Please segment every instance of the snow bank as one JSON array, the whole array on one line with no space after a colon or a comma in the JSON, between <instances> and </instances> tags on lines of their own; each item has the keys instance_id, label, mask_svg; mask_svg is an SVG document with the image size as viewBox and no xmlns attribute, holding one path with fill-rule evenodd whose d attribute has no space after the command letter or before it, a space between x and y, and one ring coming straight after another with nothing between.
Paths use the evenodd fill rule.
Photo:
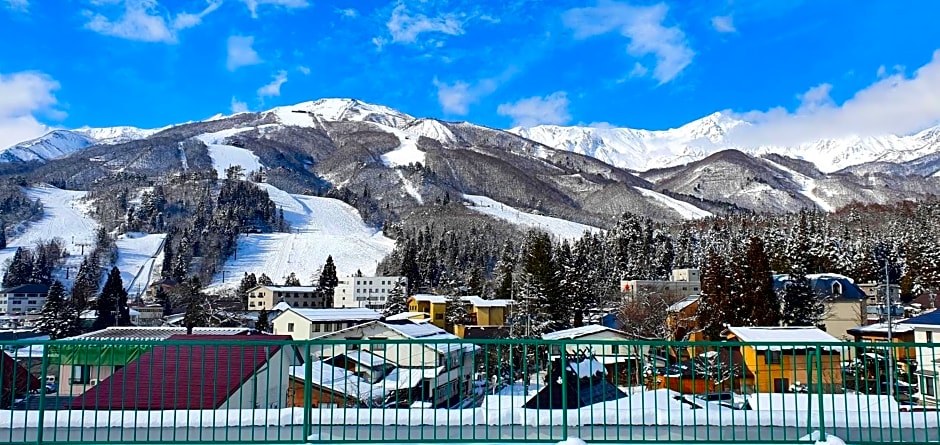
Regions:
<instances>
[{"instance_id":1,"label":"snow bank","mask_svg":"<svg viewBox=\"0 0 940 445\"><path fill-rule=\"evenodd\" d=\"M463 199L471 203L470 209L517 225L539 229L564 239L576 239L581 237L585 231L595 233L602 229L569 221L563 219L527 213L484 196L474 195L463 195Z\"/></svg>"}]
</instances>

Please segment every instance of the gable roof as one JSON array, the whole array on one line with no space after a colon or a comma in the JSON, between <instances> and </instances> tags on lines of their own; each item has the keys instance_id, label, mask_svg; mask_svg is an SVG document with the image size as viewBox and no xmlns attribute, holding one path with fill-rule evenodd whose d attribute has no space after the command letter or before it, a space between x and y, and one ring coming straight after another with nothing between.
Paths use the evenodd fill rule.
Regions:
<instances>
[{"instance_id":1,"label":"gable roof","mask_svg":"<svg viewBox=\"0 0 940 445\"><path fill-rule=\"evenodd\" d=\"M542 339L547 340L573 339L601 332L608 331L623 335L629 337L629 335L623 332L606 326L593 324L579 327L561 330L548 333L542 335Z\"/></svg>"},{"instance_id":2,"label":"gable roof","mask_svg":"<svg viewBox=\"0 0 940 445\"><path fill-rule=\"evenodd\" d=\"M815 327L803 327L789 326L785 327L773 326L771 327L727 327L727 331L743 342L775 342L806 343L805 348L798 345L775 346L765 345L756 345L753 349L762 350L804 349L813 347L815 343L824 343L843 344L841 340ZM836 347L828 347L828 349L836 349Z\"/></svg>"},{"instance_id":3,"label":"gable roof","mask_svg":"<svg viewBox=\"0 0 940 445\"><path fill-rule=\"evenodd\" d=\"M381 319L381 314L371 309L363 308L337 308L315 309L307 309L289 308L285 313L288 311L293 312L312 322L351 321L370 321Z\"/></svg>"},{"instance_id":4,"label":"gable roof","mask_svg":"<svg viewBox=\"0 0 940 445\"><path fill-rule=\"evenodd\" d=\"M42 383L25 368L19 364L5 352L0 352L0 407L8 407L12 405L14 400L32 390L38 389L42 387Z\"/></svg>"},{"instance_id":5,"label":"gable roof","mask_svg":"<svg viewBox=\"0 0 940 445\"><path fill-rule=\"evenodd\" d=\"M697 303L700 299L700 295L691 295L669 306L666 310L668 312L680 312L688 307L693 304Z\"/></svg>"},{"instance_id":6,"label":"gable roof","mask_svg":"<svg viewBox=\"0 0 940 445\"><path fill-rule=\"evenodd\" d=\"M920 315L910 318L902 322L901 324L908 325L921 325L940 326L940 311L935 309L929 312L924 313Z\"/></svg>"},{"instance_id":7,"label":"gable roof","mask_svg":"<svg viewBox=\"0 0 940 445\"><path fill-rule=\"evenodd\" d=\"M353 330L375 325L397 333L406 339L434 340L436 342L427 342L422 345L445 354L453 350L464 349L468 351L477 349L474 345L467 343L460 343L461 339L430 323L407 320L381 321L376 320L323 335L316 338L338 337ZM450 340L456 341L451 344Z\"/></svg>"},{"instance_id":8,"label":"gable roof","mask_svg":"<svg viewBox=\"0 0 940 445\"><path fill-rule=\"evenodd\" d=\"M281 346L267 344L251 345L252 342L289 340L291 336L255 335L241 335L237 336L213 335L198 336L174 335L169 340L199 340L191 345L158 345L72 401L71 407L76 409L121 410L131 409L144 410L217 409L240 387L280 350ZM238 344L211 344L212 340L238 340Z\"/></svg>"},{"instance_id":9,"label":"gable roof","mask_svg":"<svg viewBox=\"0 0 940 445\"><path fill-rule=\"evenodd\" d=\"M448 297L441 295L421 294L417 294L410 297L416 301L421 302L427 302L439 304L446 303Z\"/></svg>"}]
</instances>

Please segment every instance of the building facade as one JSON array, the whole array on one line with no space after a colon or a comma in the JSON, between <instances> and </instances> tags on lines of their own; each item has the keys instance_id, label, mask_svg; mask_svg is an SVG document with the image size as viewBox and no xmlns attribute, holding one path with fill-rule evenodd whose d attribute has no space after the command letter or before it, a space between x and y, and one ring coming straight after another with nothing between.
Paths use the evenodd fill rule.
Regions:
<instances>
[{"instance_id":1,"label":"building facade","mask_svg":"<svg viewBox=\"0 0 940 445\"><path fill-rule=\"evenodd\" d=\"M381 319L381 314L373 310L364 308L339 308L317 309L291 308L282 312L272 320L273 334L278 335L290 335L293 340L306 340L361 324Z\"/></svg>"},{"instance_id":2,"label":"building facade","mask_svg":"<svg viewBox=\"0 0 940 445\"><path fill-rule=\"evenodd\" d=\"M402 276L384 276L366 277L350 276L340 278L337 286L334 291L334 308L365 308L377 310L384 308L389 294L395 287L397 283L401 283L403 294L407 290L407 279Z\"/></svg>"},{"instance_id":3,"label":"building facade","mask_svg":"<svg viewBox=\"0 0 940 445\"><path fill-rule=\"evenodd\" d=\"M686 268L672 270L671 279L667 281L651 280L622 280L620 283L621 291L629 297L632 298L644 293L670 293L685 297L687 296L699 294L701 289L699 269Z\"/></svg>"},{"instance_id":4,"label":"building facade","mask_svg":"<svg viewBox=\"0 0 940 445\"><path fill-rule=\"evenodd\" d=\"M0 315L23 315L41 310L45 302L49 287L42 284L25 284L0 291Z\"/></svg>"},{"instance_id":5,"label":"building facade","mask_svg":"<svg viewBox=\"0 0 940 445\"><path fill-rule=\"evenodd\" d=\"M248 311L272 310L279 302L284 302L293 307L298 308L330 308L327 296L317 288L312 286L273 286L261 285L253 288L248 291Z\"/></svg>"}]
</instances>

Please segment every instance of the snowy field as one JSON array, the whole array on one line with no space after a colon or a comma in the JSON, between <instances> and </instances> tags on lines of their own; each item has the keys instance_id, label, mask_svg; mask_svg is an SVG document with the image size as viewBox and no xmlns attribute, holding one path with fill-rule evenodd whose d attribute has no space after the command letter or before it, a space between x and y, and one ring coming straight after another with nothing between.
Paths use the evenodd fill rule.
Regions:
<instances>
[{"instance_id":1,"label":"snowy field","mask_svg":"<svg viewBox=\"0 0 940 445\"><path fill-rule=\"evenodd\" d=\"M827 202L815 193L817 187L815 179L809 177L789 168L763 157L763 161L781 170L789 175L793 181L800 185L801 189L799 193L812 201L822 210L826 212L832 212L836 210Z\"/></svg>"},{"instance_id":2,"label":"snowy field","mask_svg":"<svg viewBox=\"0 0 940 445\"><path fill-rule=\"evenodd\" d=\"M677 212L685 219L699 219L714 216L712 213L698 208L693 205L673 198L655 191L638 187L633 188L646 197L651 198L663 204Z\"/></svg>"},{"instance_id":3,"label":"snowy field","mask_svg":"<svg viewBox=\"0 0 940 445\"><path fill-rule=\"evenodd\" d=\"M521 226L539 229L563 239L578 239L587 231L594 233L599 232L599 228L569 221L563 219L527 213L484 196L474 195L463 195L463 199L471 203L469 209Z\"/></svg>"},{"instance_id":4,"label":"snowy field","mask_svg":"<svg viewBox=\"0 0 940 445\"><path fill-rule=\"evenodd\" d=\"M278 285L293 271L304 285L308 285L313 275L322 267L328 255L332 255L340 276L352 274L359 270L368 275L374 274L378 262L392 251L395 243L377 230L366 226L355 209L339 200L301 195L292 195L267 184L257 184L268 191L270 198L280 207L284 209L285 219L291 226L291 233L254 234L242 235L238 240L236 256L229 259L225 266L225 283L221 273L214 277L211 287L236 286L244 273L267 273Z\"/></svg>"}]
</instances>

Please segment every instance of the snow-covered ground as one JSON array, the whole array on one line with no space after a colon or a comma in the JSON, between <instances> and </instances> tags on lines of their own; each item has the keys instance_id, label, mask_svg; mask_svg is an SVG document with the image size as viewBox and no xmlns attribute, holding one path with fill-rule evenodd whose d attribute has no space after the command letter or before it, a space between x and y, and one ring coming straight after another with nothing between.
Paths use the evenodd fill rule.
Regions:
<instances>
[{"instance_id":1,"label":"snow-covered ground","mask_svg":"<svg viewBox=\"0 0 940 445\"><path fill-rule=\"evenodd\" d=\"M418 190L413 183L406 178L401 170L397 170L398 175L402 182L405 191L416 200L419 204L423 204L423 198L420 194Z\"/></svg>"},{"instance_id":2,"label":"snow-covered ground","mask_svg":"<svg viewBox=\"0 0 940 445\"><path fill-rule=\"evenodd\" d=\"M117 266L121 272L122 282L132 297L140 295L146 289L152 278L153 269L156 264L157 256L161 249L166 234L147 234L132 232L117 237L116 243L118 250Z\"/></svg>"},{"instance_id":3,"label":"snow-covered ground","mask_svg":"<svg viewBox=\"0 0 940 445\"><path fill-rule=\"evenodd\" d=\"M504 220L517 225L539 229L563 239L573 239L580 238L586 231L593 232L600 232L599 228L569 221L563 219L527 213L484 196L474 195L463 195L463 199L471 203L470 209L485 214Z\"/></svg>"},{"instance_id":4,"label":"snow-covered ground","mask_svg":"<svg viewBox=\"0 0 940 445\"><path fill-rule=\"evenodd\" d=\"M381 158L384 164L389 167L404 166L413 163L420 163L425 164L425 152L419 150L417 146L418 136L389 126L373 123L383 131L394 134L399 139L400 143L399 147L382 155Z\"/></svg>"},{"instance_id":5,"label":"snow-covered ground","mask_svg":"<svg viewBox=\"0 0 940 445\"><path fill-rule=\"evenodd\" d=\"M86 191L76 191L64 190L52 187L37 187L24 190L28 197L33 200L39 199L43 205L43 215L40 220L30 223L20 232L9 239L7 248L0 251L0 266L5 271L5 262L13 257L18 247L34 248L39 241L47 241L57 237L61 239L70 255L65 261L60 275L55 276L69 288L82 259L80 255L83 248L77 244L93 244L98 225L89 215L85 203L80 200L86 195ZM65 279L66 268L71 268L68 281Z\"/></svg>"},{"instance_id":6,"label":"snow-covered ground","mask_svg":"<svg viewBox=\"0 0 940 445\"><path fill-rule=\"evenodd\" d=\"M673 198L655 191L639 187L634 187L638 192L647 197L656 200L674 210L686 219L699 219L714 216L712 213L698 208L693 205Z\"/></svg>"},{"instance_id":7,"label":"snow-covered ground","mask_svg":"<svg viewBox=\"0 0 940 445\"><path fill-rule=\"evenodd\" d=\"M819 196L815 194L816 187L816 180L782 165L764 158L764 161L789 175L793 181L801 187L799 193L811 200L822 210L826 212L832 212L835 210L832 206Z\"/></svg>"},{"instance_id":8,"label":"snow-covered ground","mask_svg":"<svg viewBox=\"0 0 940 445\"><path fill-rule=\"evenodd\" d=\"M237 285L243 273L265 273L277 283L282 282L287 275L294 272L304 285L309 284L314 273L318 272L328 256L332 255L339 275L348 275L360 270L366 275L374 274L378 262L391 252L396 242L384 236L379 230L366 226L354 208L338 200L311 196L289 194L268 184L257 184L268 191L270 198L285 211L285 220L291 225L291 233L251 234L241 236L238 241L236 255L229 259L224 267L225 282L221 273L214 276L212 287Z\"/></svg>"}]
</instances>

